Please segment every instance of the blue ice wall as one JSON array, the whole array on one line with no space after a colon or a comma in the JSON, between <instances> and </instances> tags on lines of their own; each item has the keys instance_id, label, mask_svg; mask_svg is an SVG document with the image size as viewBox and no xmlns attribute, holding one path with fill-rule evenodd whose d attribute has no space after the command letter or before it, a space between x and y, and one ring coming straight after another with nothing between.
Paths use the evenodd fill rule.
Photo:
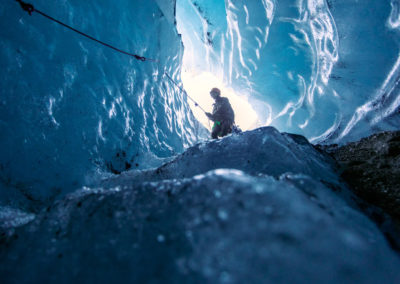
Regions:
<instances>
[{"instance_id":1,"label":"blue ice wall","mask_svg":"<svg viewBox=\"0 0 400 284\"><path fill-rule=\"evenodd\" d=\"M161 1L163 11L155 1L140 0L130 1L80 1L76 0L32 1L36 8L99 39L130 52L156 60L141 62L95 43L54 23L35 13L31 16L23 12L16 1L8 0L0 3L0 64L1 68L0 93L0 172L1 200L7 203L7 198L17 199L10 194L22 193L29 200L42 200L75 188L87 182L87 177L96 172L119 172L126 169L151 167L159 164L160 160L182 151L197 140L197 129L191 112L184 97L166 77L165 72L176 79L179 74L183 48L174 24L175 1Z\"/></svg>"},{"instance_id":2,"label":"blue ice wall","mask_svg":"<svg viewBox=\"0 0 400 284\"><path fill-rule=\"evenodd\" d=\"M182 32L185 51L193 53L191 59L186 62L189 68L222 74L226 83L248 98L259 115L263 124L272 125L280 130L302 134L314 142L344 142L357 139L378 131L398 129L400 124L398 115L400 102L398 83L400 76L399 41L398 31L400 26L398 1L356 0L263 0L255 1L233 0L178 0L177 12L178 30Z\"/></svg>"},{"instance_id":3,"label":"blue ice wall","mask_svg":"<svg viewBox=\"0 0 400 284\"><path fill-rule=\"evenodd\" d=\"M280 130L302 134L314 142L344 142L357 139L377 131L398 129L400 65L398 31L400 26L398 1L354 0L211 0L177 0L175 20L175 0L104 1L97 3L76 0L47 2L40 0L32 2L38 9L117 47L156 60L144 62L122 55L88 40L36 14L29 16L12 0L0 4L0 64L2 72L0 83L0 171L1 201L10 198L10 193L22 192L23 198L42 200L89 182L94 173L118 173L126 169L156 167L163 159L181 151L202 136L182 93L165 77L166 72L179 81L183 47L175 25L176 19L187 53L192 54L187 66L224 75L226 83L248 98L258 113L263 125L272 125Z\"/></svg>"}]
</instances>

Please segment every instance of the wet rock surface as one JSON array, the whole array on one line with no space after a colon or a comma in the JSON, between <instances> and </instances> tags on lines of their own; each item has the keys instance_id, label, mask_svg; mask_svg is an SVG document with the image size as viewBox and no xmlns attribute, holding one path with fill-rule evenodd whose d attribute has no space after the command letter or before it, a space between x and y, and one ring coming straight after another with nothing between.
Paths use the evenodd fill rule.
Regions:
<instances>
[{"instance_id":1,"label":"wet rock surface","mask_svg":"<svg viewBox=\"0 0 400 284\"><path fill-rule=\"evenodd\" d=\"M150 182L137 185L133 183L110 189L86 189L69 196L44 211L30 225L18 229L2 239L0 276L3 283L65 283L94 281L98 283L248 283L338 283L397 283L400 278L398 257L390 248L376 226L358 211L353 209L328 188L306 176L296 175L287 175L277 180L270 177L253 177L236 170L217 170L190 179Z\"/></svg>"},{"instance_id":2,"label":"wet rock surface","mask_svg":"<svg viewBox=\"0 0 400 284\"><path fill-rule=\"evenodd\" d=\"M334 161L327 154L318 151L301 136L280 133L271 127L267 127L196 145L158 169L128 172L103 181L96 186L82 188L51 205L29 220L20 212L7 211L7 225L0 230L0 278L2 283L71 283L75 282L104 283L400 283L400 260L398 254L391 248L382 232L358 207L355 197L340 180Z\"/></svg>"},{"instance_id":3,"label":"wet rock surface","mask_svg":"<svg viewBox=\"0 0 400 284\"><path fill-rule=\"evenodd\" d=\"M191 177L214 169L227 168L240 170L254 176L266 174L277 178L286 172L299 173L311 176L316 179L339 189L341 181L337 174L337 167L334 159L324 152L317 151L303 136L286 133L281 133L272 127L264 127L233 135L217 140L213 140L198 144L188 149L171 161L156 169L144 171L130 171L103 181L98 185L109 187L117 185L124 180L134 180L138 182L168 179L177 179Z\"/></svg>"},{"instance_id":4,"label":"wet rock surface","mask_svg":"<svg viewBox=\"0 0 400 284\"><path fill-rule=\"evenodd\" d=\"M395 132L385 132L373 135L356 142L350 143L341 147L334 145L321 147L333 156L342 168L342 176L358 196L370 203L380 207L396 219L400 225L400 131Z\"/></svg>"}]
</instances>

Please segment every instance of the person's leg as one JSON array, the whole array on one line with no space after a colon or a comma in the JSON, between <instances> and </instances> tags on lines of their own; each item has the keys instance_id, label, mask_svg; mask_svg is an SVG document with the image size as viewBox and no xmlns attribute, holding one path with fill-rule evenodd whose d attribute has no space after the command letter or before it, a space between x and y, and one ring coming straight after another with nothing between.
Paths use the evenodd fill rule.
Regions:
<instances>
[{"instance_id":1,"label":"person's leg","mask_svg":"<svg viewBox=\"0 0 400 284\"><path fill-rule=\"evenodd\" d=\"M227 135L228 134L232 132L232 126L230 122L223 122L221 125L221 132L220 136L222 136L222 137Z\"/></svg>"},{"instance_id":2,"label":"person's leg","mask_svg":"<svg viewBox=\"0 0 400 284\"><path fill-rule=\"evenodd\" d=\"M221 130L221 125L215 124L214 125L212 129L211 138L213 139L217 139L219 134L220 134Z\"/></svg>"}]
</instances>

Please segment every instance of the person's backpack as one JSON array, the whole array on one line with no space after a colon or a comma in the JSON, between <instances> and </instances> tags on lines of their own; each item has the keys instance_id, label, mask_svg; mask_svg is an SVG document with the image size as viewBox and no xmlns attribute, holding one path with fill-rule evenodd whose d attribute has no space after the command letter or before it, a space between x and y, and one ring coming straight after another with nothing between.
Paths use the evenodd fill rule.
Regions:
<instances>
[{"instance_id":1,"label":"person's backpack","mask_svg":"<svg viewBox=\"0 0 400 284\"><path fill-rule=\"evenodd\" d=\"M233 122L234 122L234 112L230 104L228 99L226 98L224 98L223 103L223 107L224 113L226 116L226 118Z\"/></svg>"}]
</instances>

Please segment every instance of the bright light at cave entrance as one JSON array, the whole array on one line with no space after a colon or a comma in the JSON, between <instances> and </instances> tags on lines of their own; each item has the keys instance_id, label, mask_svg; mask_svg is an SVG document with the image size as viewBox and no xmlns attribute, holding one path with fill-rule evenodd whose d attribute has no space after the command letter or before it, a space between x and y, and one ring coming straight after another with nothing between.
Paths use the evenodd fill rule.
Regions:
<instances>
[{"instance_id":1,"label":"bright light at cave entrance","mask_svg":"<svg viewBox=\"0 0 400 284\"><path fill-rule=\"evenodd\" d=\"M243 130L249 130L255 128L258 122L258 116L246 99L236 94L233 89L227 87L215 76L211 73L205 72L197 74L196 73L182 71L182 81L185 89L189 96L191 96L206 112L212 112L212 106L214 102L209 93L212 88L216 87L221 90L221 95L228 98L235 113L235 123ZM198 106L197 108L191 100L188 100L192 110L195 116L205 127L209 129L209 122L206 116Z\"/></svg>"}]
</instances>

